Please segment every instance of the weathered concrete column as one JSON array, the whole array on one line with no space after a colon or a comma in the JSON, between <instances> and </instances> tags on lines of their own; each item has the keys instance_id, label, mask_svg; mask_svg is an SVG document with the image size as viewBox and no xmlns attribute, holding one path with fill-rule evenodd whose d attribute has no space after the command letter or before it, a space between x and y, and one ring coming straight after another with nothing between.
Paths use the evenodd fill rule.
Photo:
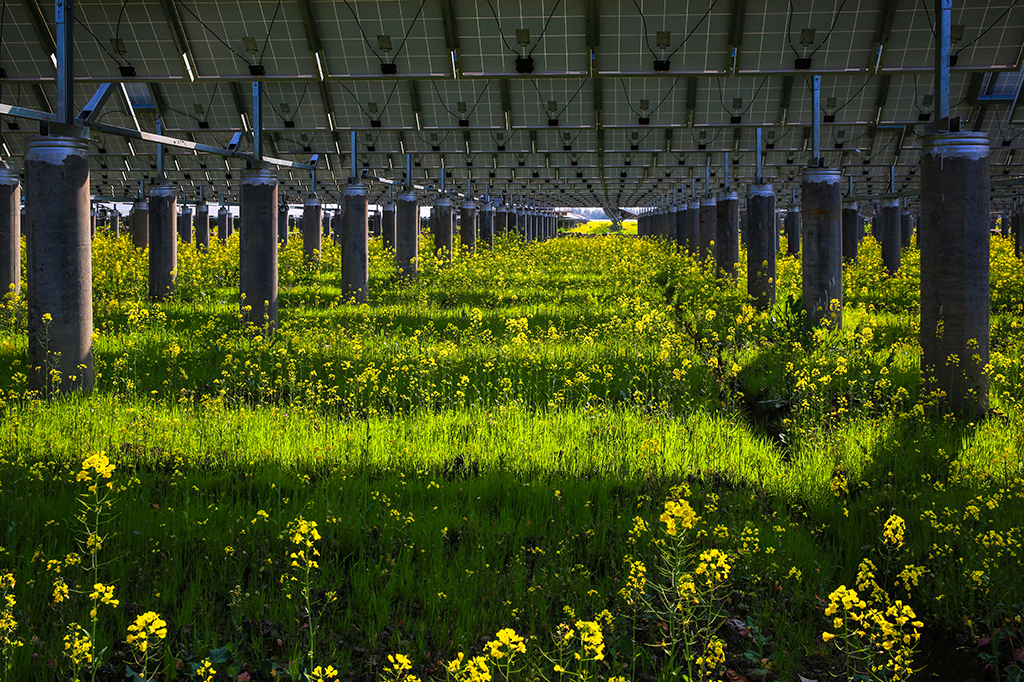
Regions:
<instances>
[{"instance_id":1,"label":"weathered concrete column","mask_svg":"<svg viewBox=\"0 0 1024 682\"><path fill-rule=\"evenodd\" d=\"M924 392L942 391L941 403L956 411L983 411L988 408L989 376L984 369L989 362L990 314L989 247L988 220L990 184L989 167L989 139L986 133L960 132L925 136L922 140L921 169L921 226L918 236L921 259L921 317L922 375Z\"/></svg>"},{"instance_id":2,"label":"weathered concrete column","mask_svg":"<svg viewBox=\"0 0 1024 682\"><path fill-rule=\"evenodd\" d=\"M110 234L115 238L120 237L121 219L121 214L114 208L110 213Z\"/></svg>"},{"instance_id":3,"label":"weathered concrete column","mask_svg":"<svg viewBox=\"0 0 1024 682\"><path fill-rule=\"evenodd\" d=\"M310 196L305 200L303 208L302 227L303 251L304 257L307 262L319 262L322 245L322 218L321 214L322 208L320 199L315 196Z\"/></svg>"},{"instance_id":4,"label":"weathered concrete column","mask_svg":"<svg viewBox=\"0 0 1024 682\"><path fill-rule=\"evenodd\" d=\"M754 306L763 310L772 307L776 300L776 265L777 257L774 238L772 234L775 226L775 204L776 196L772 184L750 185L748 194L747 279L747 290Z\"/></svg>"},{"instance_id":5,"label":"weathered concrete column","mask_svg":"<svg viewBox=\"0 0 1024 682\"><path fill-rule=\"evenodd\" d=\"M785 221L785 228L787 240L787 255L795 255L800 252L801 226L801 214L798 207L792 207L787 211Z\"/></svg>"},{"instance_id":6,"label":"weathered concrete column","mask_svg":"<svg viewBox=\"0 0 1024 682\"><path fill-rule=\"evenodd\" d=\"M88 139L53 135L28 137L25 149L26 225L29 387L46 397L74 390L91 391L94 385L91 250Z\"/></svg>"},{"instance_id":7,"label":"weathered concrete column","mask_svg":"<svg viewBox=\"0 0 1024 682\"><path fill-rule=\"evenodd\" d=\"M90 238L95 238L97 227L97 214L96 207L92 206L90 210Z\"/></svg>"},{"instance_id":8,"label":"weathered concrete column","mask_svg":"<svg viewBox=\"0 0 1024 682\"><path fill-rule=\"evenodd\" d=\"M665 238L668 242L674 248L677 242L678 209L676 205L672 204L668 208L666 215L665 230Z\"/></svg>"},{"instance_id":9,"label":"weathered concrete column","mask_svg":"<svg viewBox=\"0 0 1024 682\"><path fill-rule=\"evenodd\" d=\"M1011 234L1013 238L1015 257L1020 258L1022 253L1021 218L1021 207L1017 206L1012 214L1011 223Z\"/></svg>"},{"instance_id":10,"label":"weathered concrete column","mask_svg":"<svg viewBox=\"0 0 1024 682\"><path fill-rule=\"evenodd\" d=\"M281 247L287 247L289 240L289 208L287 204L281 204L278 209L277 228L277 236L278 242Z\"/></svg>"},{"instance_id":11,"label":"weathered concrete column","mask_svg":"<svg viewBox=\"0 0 1024 682\"><path fill-rule=\"evenodd\" d=\"M677 251L682 250L687 248L688 240L688 216L689 214L686 203L682 203L676 206L676 247Z\"/></svg>"},{"instance_id":12,"label":"weathered concrete column","mask_svg":"<svg viewBox=\"0 0 1024 682\"><path fill-rule=\"evenodd\" d=\"M333 240L340 247L343 241L344 221L344 213L339 210L335 210L330 219L330 233Z\"/></svg>"},{"instance_id":13,"label":"weathered concrete column","mask_svg":"<svg viewBox=\"0 0 1024 682\"><path fill-rule=\"evenodd\" d=\"M694 201L687 204L687 249L691 255L698 258L700 251L700 202Z\"/></svg>"},{"instance_id":14,"label":"weathered concrete column","mask_svg":"<svg viewBox=\"0 0 1024 682\"><path fill-rule=\"evenodd\" d=\"M229 235L229 223L228 219L229 213L227 207L221 206L218 211L218 219L217 217L218 224L217 235L219 240L223 242L226 241Z\"/></svg>"},{"instance_id":15,"label":"weathered concrete column","mask_svg":"<svg viewBox=\"0 0 1024 682\"><path fill-rule=\"evenodd\" d=\"M278 323L278 252L277 247L278 181L274 170L257 168L243 170L240 185L240 220L243 227L239 236L239 277L243 324L261 328L275 329Z\"/></svg>"},{"instance_id":16,"label":"weathered concrete column","mask_svg":"<svg viewBox=\"0 0 1024 682\"><path fill-rule=\"evenodd\" d=\"M149 243L149 204L147 199L141 198L134 202L131 214L131 231L133 244L135 248L143 249L148 247Z\"/></svg>"},{"instance_id":17,"label":"weathered concrete column","mask_svg":"<svg viewBox=\"0 0 1024 682\"><path fill-rule=\"evenodd\" d=\"M524 207L520 207L516 212L516 232L520 237L523 242L527 241L528 234L527 227L527 213Z\"/></svg>"},{"instance_id":18,"label":"weathered concrete column","mask_svg":"<svg viewBox=\"0 0 1024 682\"><path fill-rule=\"evenodd\" d=\"M461 213L461 225L460 232L461 250L476 253L477 226L476 223L476 215L477 211L475 202L467 200L463 203Z\"/></svg>"},{"instance_id":19,"label":"weathered concrete column","mask_svg":"<svg viewBox=\"0 0 1024 682\"><path fill-rule=\"evenodd\" d=\"M842 238L843 242L842 253L844 260L849 260L856 262L858 258L861 224L860 215L858 209L858 205L856 201L844 201L842 205Z\"/></svg>"},{"instance_id":20,"label":"weathered concrete column","mask_svg":"<svg viewBox=\"0 0 1024 682\"><path fill-rule=\"evenodd\" d=\"M395 250L396 242L396 206L392 203L383 205L381 221L381 227L382 243L385 250Z\"/></svg>"},{"instance_id":21,"label":"weathered concrete column","mask_svg":"<svg viewBox=\"0 0 1024 682\"><path fill-rule=\"evenodd\" d=\"M739 258L739 201L737 192L726 192L717 200L716 234L715 245L716 268L718 275L736 278L737 274L737 265Z\"/></svg>"},{"instance_id":22,"label":"weathered concrete column","mask_svg":"<svg viewBox=\"0 0 1024 682\"><path fill-rule=\"evenodd\" d=\"M1009 235L1009 212L1004 210L999 215L1000 227L999 225L1000 236L1006 239Z\"/></svg>"},{"instance_id":23,"label":"weathered concrete column","mask_svg":"<svg viewBox=\"0 0 1024 682\"><path fill-rule=\"evenodd\" d=\"M370 214L369 224L368 222L369 235L373 237L378 237L381 233L381 215L377 211Z\"/></svg>"},{"instance_id":24,"label":"weathered concrete column","mask_svg":"<svg viewBox=\"0 0 1024 682\"><path fill-rule=\"evenodd\" d=\"M228 237L232 236L235 232L234 217L233 213L229 209L226 216L227 218L227 233Z\"/></svg>"},{"instance_id":25,"label":"weathered concrete column","mask_svg":"<svg viewBox=\"0 0 1024 682\"><path fill-rule=\"evenodd\" d=\"M803 273L803 299L807 317L807 324L811 327L818 326L823 319L828 319L833 327L841 328L843 296L842 286L841 171L833 168L804 168L802 175L802 209L804 246L802 259Z\"/></svg>"},{"instance_id":26,"label":"weathered concrete column","mask_svg":"<svg viewBox=\"0 0 1024 682\"><path fill-rule=\"evenodd\" d=\"M343 187L344 217L342 227L342 276L341 280L342 296L353 299L357 303L366 303L369 288L368 253L367 189L364 184L354 183Z\"/></svg>"},{"instance_id":27,"label":"weathered concrete column","mask_svg":"<svg viewBox=\"0 0 1024 682\"><path fill-rule=\"evenodd\" d=\"M192 241L192 218L191 209L186 206L177 217L177 229L179 237L184 244L190 244Z\"/></svg>"},{"instance_id":28,"label":"weathered concrete column","mask_svg":"<svg viewBox=\"0 0 1024 682\"><path fill-rule=\"evenodd\" d=\"M21 214L21 192L19 175L16 171L7 167L4 163L0 161L0 305L2 305L6 296L12 292L16 295L20 295L21 287Z\"/></svg>"},{"instance_id":29,"label":"weathered concrete column","mask_svg":"<svg viewBox=\"0 0 1024 682\"><path fill-rule=\"evenodd\" d=\"M197 205L195 212L195 240L198 247L205 251L209 251L210 241L210 230L209 207L205 202Z\"/></svg>"},{"instance_id":30,"label":"weathered concrete column","mask_svg":"<svg viewBox=\"0 0 1024 682\"><path fill-rule=\"evenodd\" d=\"M888 198L880 200L879 211L876 219L879 224L879 230L882 260L887 271L890 275L894 274L899 270L901 262L900 207L898 198Z\"/></svg>"},{"instance_id":31,"label":"weathered concrete column","mask_svg":"<svg viewBox=\"0 0 1024 682\"><path fill-rule=\"evenodd\" d=\"M395 248L396 260L399 276L408 280L414 280L418 277L419 217L419 209L416 192L410 189L399 194L395 219Z\"/></svg>"},{"instance_id":32,"label":"weathered concrete column","mask_svg":"<svg viewBox=\"0 0 1024 682\"><path fill-rule=\"evenodd\" d=\"M708 259L715 257L714 243L717 231L717 203L715 197L703 197L700 201L700 221L699 258L702 263Z\"/></svg>"},{"instance_id":33,"label":"weathered concrete column","mask_svg":"<svg viewBox=\"0 0 1024 682\"><path fill-rule=\"evenodd\" d=\"M332 213L328 210L324 210L321 215L322 225L322 237L329 237L331 234L331 219Z\"/></svg>"},{"instance_id":34,"label":"weathered concrete column","mask_svg":"<svg viewBox=\"0 0 1024 682\"><path fill-rule=\"evenodd\" d=\"M775 227L774 236L775 248L777 255L780 251L780 236L784 228L782 214L782 210L777 210L775 218Z\"/></svg>"},{"instance_id":35,"label":"weathered concrete column","mask_svg":"<svg viewBox=\"0 0 1024 682\"><path fill-rule=\"evenodd\" d=\"M150 187L149 203L150 209L149 216L150 238L149 261L149 296L152 300L162 301L174 294L177 266L177 191L175 186L168 184L157 184Z\"/></svg>"},{"instance_id":36,"label":"weathered concrete column","mask_svg":"<svg viewBox=\"0 0 1024 682\"><path fill-rule=\"evenodd\" d=\"M442 196L437 202L434 208L435 226L434 241L435 257L451 262L452 258L453 244L452 221L452 204L450 199Z\"/></svg>"},{"instance_id":37,"label":"weathered concrete column","mask_svg":"<svg viewBox=\"0 0 1024 682\"><path fill-rule=\"evenodd\" d=\"M490 202L483 204L478 214L479 240L480 238L489 250L493 250L494 246L494 233L493 226L494 206Z\"/></svg>"},{"instance_id":38,"label":"weathered concrete column","mask_svg":"<svg viewBox=\"0 0 1024 682\"><path fill-rule=\"evenodd\" d=\"M746 245L748 225L748 211L741 208L740 215L740 243L742 247Z\"/></svg>"},{"instance_id":39,"label":"weathered concrete column","mask_svg":"<svg viewBox=\"0 0 1024 682\"><path fill-rule=\"evenodd\" d=\"M911 213L904 209L900 216L901 248L909 248L911 245L913 231ZM1009 218L1009 214L1004 217Z\"/></svg>"},{"instance_id":40,"label":"weathered concrete column","mask_svg":"<svg viewBox=\"0 0 1024 682\"><path fill-rule=\"evenodd\" d=\"M497 209L494 214L494 222L493 231L498 236L505 236L508 231L508 218L509 214L507 208L503 205L497 207Z\"/></svg>"}]
</instances>

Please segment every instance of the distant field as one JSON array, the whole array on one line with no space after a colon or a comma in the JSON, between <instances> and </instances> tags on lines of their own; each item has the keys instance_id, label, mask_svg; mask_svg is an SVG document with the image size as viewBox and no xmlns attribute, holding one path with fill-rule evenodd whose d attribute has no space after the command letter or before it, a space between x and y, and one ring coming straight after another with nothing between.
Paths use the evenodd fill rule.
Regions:
<instances>
[{"instance_id":1,"label":"distant field","mask_svg":"<svg viewBox=\"0 0 1024 682\"><path fill-rule=\"evenodd\" d=\"M612 232L612 221L592 221L582 224L567 232L571 234L631 234L635 235L637 232L637 222L635 221L624 221L622 225L622 231L616 233Z\"/></svg>"},{"instance_id":2,"label":"distant field","mask_svg":"<svg viewBox=\"0 0 1024 682\"><path fill-rule=\"evenodd\" d=\"M23 302L11 300L0 320L0 529L0 681L96 679L215 680L453 680L740 680L908 679L908 669L927 668L921 679L1021 679L1024 661L1024 530L1024 273L1008 239L992 239L992 412L976 420L941 414L919 394L918 251L906 249L903 270L889 278L870 237L844 275L845 329L805 331L800 315L800 260L778 261L779 306L761 313L746 305L744 252L738 282L715 278L707 267L649 238L561 239L526 245L503 237L494 251L437 262L425 234L419 283L399 282L391 255L372 239L370 301L354 306L340 296L339 250L326 242L321 266L306 266L298 239L281 252L281 330L265 337L239 324L237 236L205 253L181 243L177 297L159 305L146 300L146 258L124 238L93 243L97 391L52 402L37 401L26 389L27 347Z\"/></svg>"}]
</instances>

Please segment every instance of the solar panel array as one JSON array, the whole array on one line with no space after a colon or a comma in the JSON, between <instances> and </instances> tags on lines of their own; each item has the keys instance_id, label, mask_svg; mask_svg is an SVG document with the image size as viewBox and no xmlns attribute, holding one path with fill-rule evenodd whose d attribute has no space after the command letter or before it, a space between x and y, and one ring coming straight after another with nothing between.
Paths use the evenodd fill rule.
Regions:
<instances>
[{"instance_id":1,"label":"solar panel array","mask_svg":"<svg viewBox=\"0 0 1024 682\"><path fill-rule=\"evenodd\" d=\"M302 162L320 153L319 191L331 200L350 176L350 130L357 131L356 159L360 174L403 181L406 153L413 156L413 182L437 189L443 170L447 186L527 195L557 206L639 206L685 187L688 193L724 187L726 154L733 185L754 180L756 128L762 129L764 177L779 184L784 198L811 154L811 117L821 116L824 159L853 179L855 195L885 194L894 167L897 187L913 191L920 144L934 113L934 7L925 0L698 0L385 0L77 0L75 35L76 105L82 106L102 82L125 82L127 95L110 100L99 117L106 123L132 128L136 123L153 132L159 115L166 134L224 147L236 131L246 132L241 146L252 148L253 78L264 84L264 148L267 155ZM1024 10L1016 0L964 0L952 12L951 112L968 129L988 132L993 143L992 166L998 192L1010 197L1020 169L1022 55ZM0 54L0 102L50 111L56 102L53 5L32 0L4 2ZM132 198L157 172L154 144L93 132L93 192L100 197ZM242 161L167 149L167 175L191 199L203 187L206 198L235 197ZM20 168L25 138L35 130L34 122L4 117L4 155ZM309 191L309 173L281 170L283 195L296 203ZM813 112L810 85L814 74L821 75L821 111ZM387 191L382 183L372 183L371 202Z\"/></svg>"}]
</instances>

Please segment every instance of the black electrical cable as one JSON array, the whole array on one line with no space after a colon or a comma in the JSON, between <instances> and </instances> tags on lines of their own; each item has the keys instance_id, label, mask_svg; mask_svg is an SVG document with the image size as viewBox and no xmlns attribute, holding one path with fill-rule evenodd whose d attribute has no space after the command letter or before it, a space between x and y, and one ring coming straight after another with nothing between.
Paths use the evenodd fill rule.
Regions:
<instances>
[{"instance_id":1,"label":"black electrical cable","mask_svg":"<svg viewBox=\"0 0 1024 682\"><path fill-rule=\"evenodd\" d=\"M448 108L444 102L444 99L441 95L436 86L436 83L431 79L431 84L438 98L438 100L441 105L448 113L456 118L460 118L458 114L452 111Z\"/></svg>"},{"instance_id":2,"label":"black electrical cable","mask_svg":"<svg viewBox=\"0 0 1024 682\"><path fill-rule=\"evenodd\" d=\"M620 77L619 79L620 85L624 94L625 99L627 104L633 113L639 117L642 116L633 106L629 99L629 96L624 83L624 79Z\"/></svg>"},{"instance_id":3,"label":"black electrical cable","mask_svg":"<svg viewBox=\"0 0 1024 682\"><path fill-rule=\"evenodd\" d=\"M411 32L422 12L425 5L426 0L421 0L421 3L417 12L403 37L402 42L397 49L394 56L392 58L392 63L395 61L404 47Z\"/></svg>"},{"instance_id":4,"label":"black electrical cable","mask_svg":"<svg viewBox=\"0 0 1024 682\"><path fill-rule=\"evenodd\" d=\"M2 5L0 8L0 60L2 60L3 35L5 19L7 0L3 0Z\"/></svg>"},{"instance_id":5,"label":"black electrical cable","mask_svg":"<svg viewBox=\"0 0 1024 682\"><path fill-rule=\"evenodd\" d=\"M677 77L674 81L672 85L661 100L656 107L649 112L649 115L654 113L662 106L674 89L678 84L682 77Z\"/></svg>"},{"instance_id":6,"label":"black electrical cable","mask_svg":"<svg viewBox=\"0 0 1024 682\"><path fill-rule=\"evenodd\" d=\"M649 34L644 13L643 12L636 0L632 0L633 3L637 10L642 22L643 29L646 46L651 54L656 58L658 58L658 54L652 49L649 41Z\"/></svg>"},{"instance_id":7,"label":"black electrical cable","mask_svg":"<svg viewBox=\"0 0 1024 682\"><path fill-rule=\"evenodd\" d=\"M103 43L79 17L75 15L75 21L81 26L94 38L101 48L111 59L113 61L120 66L122 62L113 56L113 55L106 47Z\"/></svg>"},{"instance_id":8,"label":"black electrical cable","mask_svg":"<svg viewBox=\"0 0 1024 682\"><path fill-rule=\"evenodd\" d=\"M115 45L119 40L119 31L122 18L123 18L128 0L124 0L120 9L116 25L115 34ZM127 62L127 59L124 60Z\"/></svg>"},{"instance_id":9,"label":"black electrical cable","mask_svg":"<svg viewBox=\"0 0 1024 682\"><path fill-rule=\"evenodd\" d=\"M863 91L877 73L877 71L871 73L868 77L865 82L844 104L833 110L833 114L837 113L848 105L855 100L858 95Z\"/></svg>"},{"instance_id":10,"label":"black electrical cable","mask_svg":"<svg viewBox=\"0 0 1024 682\"><path fill-rule=\"evenodd\" d=\"M357 15L348 0L343 0L352 15L361 34L367 46L382 65L384 61L380 56L373 48L362 27Z\"/></svg>"},{"instance_id":11,"label":"black electrical cable","mask_svg":"<svg viewBox=\"0 0 1024 682\"><path fill-rule=\"evenodd\" d=\"M207 123L210 111L210 110L219 86L219 84L215 82L211 95L210 99L206 108L204 111L204 117L203 121Z\"/></svg>"},{"instance_id":12,"label":"black electrical cable","mask_svg":"<svg viewBox=\"0 0 1024 682\"><path fill-rule=\"evenodd\" d=\"M577 89L573 96L568 101L558 113L558 115L556 118L561 116L561 115L572 103L580 93L582 89L584 84L587 82L586 79L581 79L580 85Z\"/></svg>"},{"instance_id":13,"label":"black electrical cable","mask_svg":"<svg viewBox=\"0 0 1024 682\"><path fill-rule=\"evenodd\" d=\"M930 12L928 9L926 0L919 0L919 4L923 7L925 14L929 24L931 34L934 36L935 32L934 25L932 21Z\"/></svg>"},{"instance_id":14,"label":"black electrical cable","mask_svg":"<svg viewBox=\"0 0 1024 682\"><path fill-rule=\"evenodd\" d=\"M789 46L795 55L799 58L801 55L794 45L792 39L791 31L794 8L792 0L789 0L786 31L787 39Z\"/></svg>"},{"instance_id":15,"label":"black electrical cable","mask_svg":"<svg viewBox=\"0 0 1024 682\"><path fill-rule=\"evenodd\" d=\"M755 92L752 98L750 99L746 108L739 112L739 116L744 115L751 108L757 97L767 82L769 76L766 75L762 80L762 82ZM717 84L720 96L720 102L725 112L732 114L732 111L724 104L724 96L720 77L716 77L716 84Z\"/></svg>"},{"instance_id":16,"label":"black electrical cable","mask_svg":"<svg viewBox=\"0 0 1024 682\"><path fill-rule=\"evenodd\" d=\"M500 21L498 18L496 11L490 0L486 0L495 20L502 41L507 49L521 57L524 55L518 50L512 48L508 43L501 28Z\"/></svg>"},{"instance_id":17,"label":"black electrical cable","mask_svg":"<svg viewBox=\"0 0 1024 682\"><path fill-rule=\"evenodd\" d=\"M343 81L339 80L338 82L342 87L352 98L360 109L369 119L374 120L373 116L365 109L364 109L357 96L347 87Z\"/></svg>"},{"instance_id":18,"label":"black electrical cable","mask_svg":"<svg viewBox=\"0 0 1024 682\"><path fill-rule=\"evenodd\" d=\"M1018 4L1019 0L1014 0L1014 2L987 28L983 31L973 40L964 45L958 49L954 56L958 55L965 49L979 40L993 28Z\"/></svg>"},{"instance_id":19,"label":"black electrical cable","mask_svg":"<svg viewBox=\"0 0 1024 682\"><path fill-rule=\"evenodd\" d=\"M249 66L254 65L249 60L234 49L222 38L191 9L181 0L176 0L178 5L185 9L190 14L212 35L222 44L226 47L235 55Z\"/></svg>"},{"instance_id":20,"label":"black electrical cable","mask_svg":"<svg viewBox=\"0 0 1024 682\"><path fill-rule=\"evenodd\" d=\"M531 57L535 49L539 46L540 42L544 36L551 20L561 1L562 0L556 0L556 1L544 24L541 32L533 48L526 54Z\"/></svg>"},{"instance_id":21,"label":"black electrical cable","mask_svg":"<svg viewBox=\"0 0 1024 682\"><path fill-rule=\"evenodd\" d=\"M682 48L692 35L709 16L717 4L718 0L714 0L707 11L694 27L684 38L678 47L669 54L667 58L670 59Z\"/></svg>"},{"instance_id":22,"label":"black electrical cable","mask_svg":"<svg viewBox=\"0 0 1024 682\"><path fill-rule=\"evenodd\" d=\"M811 57L827 42L833 31L838 21L838 19L847 0L843 0L836 12L831 26L825 37L819 45L810 53L809 57Z\"/></svg>"},{"instance_id":23,"label":"black electrical cable","mask_svg":"<svg viewBox=\"0 0 1024 682\"><path fill-rule=\"evenodd\" d=\"M262 48L259 59L257 63L262 65L263 58L268 45L270 36L281 8L282 0L278 0L278 1L272 20L268 29L263 48Z\"/></svg>"},{"instance_id":24,"label":"black electrical cable","mask_svg":"<svg viewBox=\"0 0 1024 682\"><path fill-rule=\"evenodd\" d=\"M198 122L202 120L197 117L184 111L182 111L168 105L165 105L165 108L173 112L186 117L191 118Z\"/></svg>"},{"instance_id":25,"label":"black electrical cable","mask_svg":"<svg viewBox=\"0 0 1024 682\"><path fill-rule=\"evenodd\" d=\"M398 82L397 79L393 85L390 93L388 94L382 107L378 113L378 121L380 118L386 110L389 103L397 88Z\"/></svg>"}]
</instances>

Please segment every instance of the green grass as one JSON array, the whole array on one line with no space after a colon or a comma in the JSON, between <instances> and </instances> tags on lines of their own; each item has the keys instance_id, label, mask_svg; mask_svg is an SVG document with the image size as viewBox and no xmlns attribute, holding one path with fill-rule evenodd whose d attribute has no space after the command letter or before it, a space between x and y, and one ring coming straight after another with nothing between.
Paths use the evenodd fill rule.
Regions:
<instances>
[{"instance_id":1,"label":"green grass","mask_svg":"<svg viewBox=\"0 0 1024 682\"><path fill-rule=\"evenodd\" d=\"M49 403L26 398L24 321L8 318L0 335L0 571L14 574L17 629L5 635L26 645L1 654L17 680L68 678L63 639L68 623L89 621L91 575L79 565L62 565L60 574L73 589L68 602L53 604L54 561L83 550L76 476L86 455L103 450L117 464L98 576L122 603L98 610L97 649L105 649L101 679L122 679L132 660L125 629L138 613L157 611L170 623L158 666L165 679L190 676L207 656L222 675L269 679L333 664L345 679L377 679L392 653L408 654L419 677L444 678L444 665L462 651L474 656L497 629L511 627L528 639L527 674L549 676L558 626L608 611L605 660L588 664L590 674L668 678L687 671L681 647L665 647L664 573L710 549L726 551L733 569L710 628L725 638L725 616L743 621L748 635L728 638L725 667L787 680L841 670L843 659L820 635L830 625L822 606L838 585L854 586L862 559L875 561L880 585L894 598L909 600L925 626L919 664L958 636L967 646L966 661L992 662L1005 678L1015 671L1024 587L1019 569L1024 492L1020 311L1024 290L1010 246L993 240L993 415L974 420L939 414L919 405L915 250L905 251L905 269L894 278L883 277L875 243L865 243L860 264L846 272L845 330L806 334L790 306L758 314L746 306L742 289L655 242L610 236L523 246L512 242L446 266L430 261L427 240L420 283L401 285L378 242L371 245L371 301L358 307L341 300L336 249L327 245L322 269L307 270L295 242L282 253L281 331L266 339L238 327L236 241L216 245L209 255L183 248L178 298L162 305L145 302L145 259L124 240L95 242L97 391ZM320 525L320 567L311 574L316 654L307 657L309 616L300 600L286 527L299 515ZM657 518L683 482L699 521L677 554ZM646 565L650 591L641 606L630 606L620 593L629 575L629 557ZM782 258L779 265L780 302L799 291L799 260ZM906 521L905 545L897 549L883 543L882 526L895 513ZM896 576L909 563L926 569L908 596ZM633 532L639 516L650 530Z\"/></svg>"}]
</instances>

